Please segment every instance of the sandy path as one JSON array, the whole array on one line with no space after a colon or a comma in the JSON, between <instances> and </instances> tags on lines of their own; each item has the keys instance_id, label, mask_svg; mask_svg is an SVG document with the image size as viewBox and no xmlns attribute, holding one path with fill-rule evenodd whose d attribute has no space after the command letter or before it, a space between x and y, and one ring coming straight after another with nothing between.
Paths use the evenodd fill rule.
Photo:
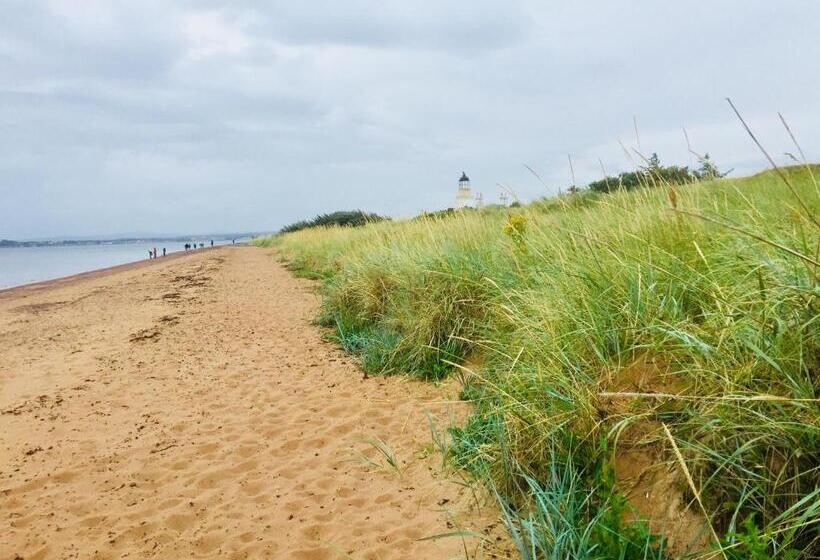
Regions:
<instances>
[{"instance_id":1,"label":"sandy path","mask_svg":"<svg viewBox=\"0 0 820 560\"><path fill-rule=\"evenodd\" d=\"M461 538L418 540L466 527L481 532L492 526L490 543L501 530L490 509L470 513L471 494L440 471L441 459L432 450L425 412L432 412L443 427L452 411L442 389L397 378L364 380L355 365L309 324L318 303L307 282L293 279L264 249L229 247L42 289L4 292L0 301L0 558L189 558L464 558ZM377 437L391 446L404 468L401 477L365 439ZM471 557L492 557L485 540L467 539ZM367 464L362 455L383 466Z\"/></svg>"}]
</instances>

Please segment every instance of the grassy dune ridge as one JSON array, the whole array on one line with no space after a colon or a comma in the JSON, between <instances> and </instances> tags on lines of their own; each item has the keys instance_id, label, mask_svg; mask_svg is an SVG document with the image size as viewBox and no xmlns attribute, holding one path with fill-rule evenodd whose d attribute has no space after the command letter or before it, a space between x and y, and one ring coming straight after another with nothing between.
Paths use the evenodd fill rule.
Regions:
<instances>
[{"instance_id":1,"label":"grassy dune ridge","mask_svg":"<svg viewBox=\"0 0 820 560\"><path fill-rule=\"evenodd\" d=\"M260 240L261 245L276 246L295 272L322 279L323 323L333 328L344 348L359 355L368 373L403 373L435 380L451 373L463 377L465 398L473 399L476 410L466 426L452 429L448 452L455 463L477 475L497 495L523 558L808 558L820 554L817 531L820 508L820 411L818 403L820 340L817 273L820 193L811 172L820 178L820 167L786 169L803 205L772 171L745 178L600 195L586 192L549 199L518 208L496 208L352 228L310 229Z\"/></svg>"}]
</instances>

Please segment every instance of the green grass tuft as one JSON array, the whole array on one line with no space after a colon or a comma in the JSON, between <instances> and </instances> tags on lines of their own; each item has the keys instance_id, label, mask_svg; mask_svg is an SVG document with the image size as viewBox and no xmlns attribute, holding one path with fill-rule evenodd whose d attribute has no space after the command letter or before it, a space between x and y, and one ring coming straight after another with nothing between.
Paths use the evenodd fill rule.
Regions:
<instances>
[{"instance_id":1,"label":"green grass tuft","mask_svg":"<svg viewBox=\"0 0 820 560\"><path fill-rule=\"evenodd\" d=\"M810 558L820 554L817 531L820 508L820 453L818 275L820 195L812 174L820 177L820 168L786 168L794 193L771 171L749 177L604 194L584 192L536 202L517 208L459 212L361 227L312 229L264 240L277 248L294 268L322 279L323 317L346 349L359 355L370 373L402 373L439 380L456 366L480 361L481 367L467 366L465 395L475 402L475 414L466 426L453 431L452 458L495 489L524 558L657 558L684 554L665 546L663 533L651 537L644 524L624 522L632 508L616 466L625 450L645 450L672 471L681 467L661 427L666 424L720 543L712 542L717 558ZM691 511L701 514L694 492L681 473L679 493Z\"/></svg>"}]
</instances>

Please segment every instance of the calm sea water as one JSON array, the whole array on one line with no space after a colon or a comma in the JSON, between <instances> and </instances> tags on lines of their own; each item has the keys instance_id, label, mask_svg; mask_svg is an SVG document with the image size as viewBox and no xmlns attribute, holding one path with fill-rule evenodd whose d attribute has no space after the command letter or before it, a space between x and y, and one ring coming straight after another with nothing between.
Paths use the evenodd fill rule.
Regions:
<instances>
[{"instance_id":1,"label":"calm sea water","mask_svg":"<svg viewBox=\"0 0 820 560\"><path fill-rule=\"evenodd\" d=\"M160 256L164 246L169 253L182 251L184 243L178 242L158 241L141 243L106 244L75 246L35 247L0 248L0 289L46 280L53 279L93 270L147 259L149 250L156 247ZM215 241L214 245L231 244L227 241ZM206 246L210 243L205 241Z\"/></svg>"}]
</instances>

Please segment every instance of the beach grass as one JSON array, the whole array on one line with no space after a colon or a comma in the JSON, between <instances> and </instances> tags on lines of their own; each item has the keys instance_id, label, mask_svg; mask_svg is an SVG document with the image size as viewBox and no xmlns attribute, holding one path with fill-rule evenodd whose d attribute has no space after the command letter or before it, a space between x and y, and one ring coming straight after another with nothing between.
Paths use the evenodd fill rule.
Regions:
<instances>
[{"instance_id":1,"label":"beach grass","mask_svg":"<svg viewBox=\"0 0 820 560\"><path fill-rule=\"evenodd\" d=\"M744 177L603 194L582 192L541 200L516 208L491 208L348 228L315 228L258 240L258 244L275 247L294 272L321 280L321 319L347 351L357 354L367 374L405 374L436 381L450 374L461 377L464 397L475 404L467 425L451 430L450 460L483 481L498 500L521 558L810 558L820 556L820 447L818 290L820 166L797 166Z\"/></svg>"}]
</instances>

